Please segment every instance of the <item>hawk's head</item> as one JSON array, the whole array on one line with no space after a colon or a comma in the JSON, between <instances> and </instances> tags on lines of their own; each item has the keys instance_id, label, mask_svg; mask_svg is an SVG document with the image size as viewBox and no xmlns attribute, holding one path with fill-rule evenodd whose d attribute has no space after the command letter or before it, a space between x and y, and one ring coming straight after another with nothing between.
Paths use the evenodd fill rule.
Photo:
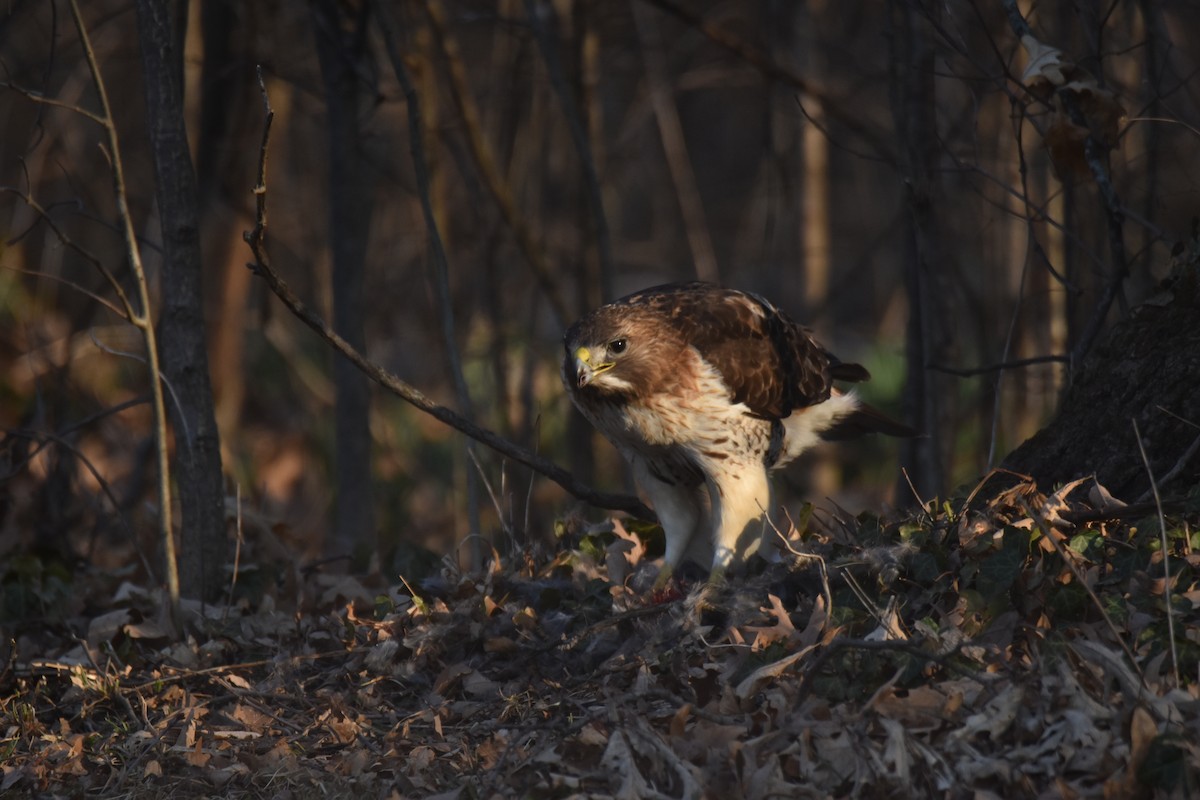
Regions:
<instances>
[{"instance_id":1,"label":"hawk's head","mask_svg":"<svg viewBox=\"0 0 1200 800\"><path fill-rule=\"evenodd\" d=\"M662 342L653 337L636 310L627 306L608 305L598 309L580 320L568 330L564 338L565 352L562 373L564 383L572 394L615 395L637 394L651 383L662 354Z\"/></svg>"}]
</instances>

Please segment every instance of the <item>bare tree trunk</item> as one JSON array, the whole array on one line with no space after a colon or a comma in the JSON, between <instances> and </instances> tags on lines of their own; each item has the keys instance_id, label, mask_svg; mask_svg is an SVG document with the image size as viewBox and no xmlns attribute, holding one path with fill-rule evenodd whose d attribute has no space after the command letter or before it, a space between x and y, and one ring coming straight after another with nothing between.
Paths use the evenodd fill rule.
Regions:
<instances>
[{"instance_id":1,"label":"bare tree trunk","mask_svg":"<svg viewBox=\"0 0 1200 800\"><path fill-rule=\"evenodd\" d=\"M169 404L176 438L174 466L181 509L180 576L183 596L212 598L223 586L227 547L219 437L215 421L207 355L197 205L197 189L183 118L182 77L182 45L187 3L138 0L137 11L145 84L149 137L154 159L163 250L162 306L160 344L164 376L172 389L173 402Z\"/></svg>"},{"instance_id":2,"label":"bare tree trunk","mask_svg":"<svg viewBox=\"0 0 1200 800\"><path fill-rule=\"evenodd\" d=\"M333 328L360 352L365 351L365 306L363 294L366 252L373 201L374 182L361 153L361 131L358 123L360 88L357 68L366 56L366 6L353 3L343 11L335 0L312 0L311 7L320 66L326 85L329 156L329 229L333 266ZM338 357L334 359L335 413L336 514L334 536L329 549L338 554L350 554L355 568L364 567L377 548L370 463L371 445L369 425L370 399L369 381L348 360Z\"/></svg>"},{"instance_id":3,"label":"bare tree trunk","mask_svg":"<svg viewBox=\"0 0 1200 800\"><path fill-rule=\"evenodd\" d=\"M1112 327L1079 366L1064 397L1058 417L1006 457L1002 467L1034 477L1043 489L1091 474L1117 498L1129 502L1150 500L1150 480L1139 450L1139 435L1159 489L1178 499L1194 489L1200 480L1200 437L1196 434L1200 416L1200 393L1195 392L1195 379L1200 371L1200 244L1194 238L1188 251L1177 262L1171 302L1144 306Z\"/></svg>"},{"instance_id":4,"label":"bare tree trunk","mask_svg":"<svg viewBox=\"0 0 1200 800\"><path fill-rule=\"evenodd\" d=\"M934 53L920 9L893 0L889 5L892 64L891 104L899 143L899 159L907 208L904 270L906 291L909 301L910 319L906 340L907 382L904 401L906 417L924 436L907 440L903 460L910 478L923 500L943 492L941 397L928 364L943 361L939 354L945 345L941 330L946 316L939 306L937 235L934 210L935 180L934 161L937 157L936 102L934 87ZM897 497L909 496L904 490Z\"/></svg>"}]
</instances>

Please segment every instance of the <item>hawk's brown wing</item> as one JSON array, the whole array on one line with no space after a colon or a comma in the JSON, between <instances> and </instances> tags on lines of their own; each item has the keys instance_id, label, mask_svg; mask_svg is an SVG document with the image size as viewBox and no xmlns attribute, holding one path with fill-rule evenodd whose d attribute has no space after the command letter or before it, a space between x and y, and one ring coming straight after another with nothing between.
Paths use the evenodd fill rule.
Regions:
<instances>
[{"instance_id":1,"label":"hawk's brown wing","mask_svg":"<svg viewBox=\"0 0 1200 800\"><path fill-rule=\"evenodd\" d=\"M654 309L661 318L676 329L722 377L731 392L733 402L744 403L755 416L770 419L784 419L794 410L828 400L833 380L863 381L870 377L863 367L839 362L814 340L809 332L767 301L754 295L699 282L654 287L631 295L620 302Z\"/></svg>"}]
</instances>

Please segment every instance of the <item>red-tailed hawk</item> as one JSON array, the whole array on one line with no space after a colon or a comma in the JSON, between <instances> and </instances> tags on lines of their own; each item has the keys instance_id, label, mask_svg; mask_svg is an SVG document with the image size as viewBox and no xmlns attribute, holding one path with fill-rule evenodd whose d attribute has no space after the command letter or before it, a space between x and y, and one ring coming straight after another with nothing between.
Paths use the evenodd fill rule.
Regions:
<instances>
[{"instance_id":1,"label":"red-tailed hawk","mask_svg":"<svg viewBox=\"0 0 1200 800\"><path fill-rule=\"evenodd\" d=\"M839 362L812 338L812 334L760 296L698 282L648 288L597 309L574 324L566 333L562 380L572 400L588 420L606 436L632 465L636 480L656 509L667 540L662 581L686 556L710 550L714 577L741 564L763 544L767 515L771 506L768 470L781 468L821 440L843 438L871 431L903 436L913 432L832 385L835 380L856 382L870 379L864 367Z\"/></svg>"}]
</instances>

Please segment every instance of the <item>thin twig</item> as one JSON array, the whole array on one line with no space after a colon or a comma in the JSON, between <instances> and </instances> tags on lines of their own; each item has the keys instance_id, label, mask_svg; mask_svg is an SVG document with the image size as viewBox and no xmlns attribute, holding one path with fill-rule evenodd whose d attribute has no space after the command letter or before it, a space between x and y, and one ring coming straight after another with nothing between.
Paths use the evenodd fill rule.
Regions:
<instances>
[{"instance_id":1,"label":"thin twig","mask_svg":"<svg viewBox=\"0 0 1200 800\"><path fill-rule=\"evenodd\" d=\"M1027 240L1025 257L1023 258L1020 278L1001 357L1001 363L1006 363L1009 359L1022 306L1031 257L1030 249L1036 248L1040 251L1027 198L1024 217ZM989 471L995 466L996 449L1001 425L1004 369L996 371L993 392L993 402L991 426L986 464ZM1028 198L1028 165L1024 150L1023 128L1018 119L1015 125L1015 147L1018 155L1022 197Z\"/></svg>"},{"instance_id":2,"label":"thin twig","mask_svg":"<svg viewBox=\"0 0 1200 800\"><path fill-rule=\"evenodd\" d=\"M75 290L109 310L123 320L128 321L123 311L115 304L75 282L67 278L49 273L42 270L37 270L17 268L0 265L0 269L27 276L48 280Z\"/></svg>"},{"instance_id":3,"label":"thin twig","mask_svg":"<svg viewBox=\"0 0 1200 800\"><path fill-rule=\"evenodd\" d=\"M71 0L71 9L87 63L102 109L102 123L110 152L114 194L125 240L127 257L138 288L140 311L127 306L131 323L141 331L145 341L150 377L158 468L159 527L164 553L172 620L177 635L181 633L180 584L173 532L172 517L166 410L162 387L157 338L153 321L149 288L128 203L120 146L107 92L93 47L76 0Z\"/></svg>"},{"instance_id":4,"label":"thin twig","mask_svg":"<svg viewBox=\"0 0 1200 800\"><path fill-rule=\"evenodd\" d=\"M124 312L105 301L99 300L124 319L131 321L135 314L132 304L123 287L116 277L98 257L75 242L61 230L49 214L29 193L20 191L14 187L2 186L0 192L10 193L19 197L26 206L38 214L47 225L60 243L85 259L101 273L116 295Z\"/></svg>"},{"instance_id":5,"label":"thin twig","mask_svg":"<svg viewBox=\"0 0 1200 800\"><path fill-rule=\"evenodd\" d=\"M149 399L149 395L141 395L117 405L99 411L63 429L56 432L55 436L64 439L71 434L105 417L144 403ZM8 473L0 473L0 484L13 476L47 446L47 442L52 440L47 436L47 441L40 441L36 438L42 435L20 429L10 429L0 428L1 431L14 436L21 436L38 442L38 447L19 461L9 465Z\"/></svg>"},{"instance_id":6,"label":"thin twig","mask_svg":"<svg viewBox=\"0 0 1200 800\"><path fill-rule=\"evenodd\" d=\"M1181 687L1178 656L1176 641L1172 598L1171 600L1172 587L1170 567L1170 556L1163 508L1156 481L1145 449L1136 418L1132 418L1131 421L1139 451L1144 464L1154 497L1160 528L1161 551L1163 559L1164 587L1163 593L1168 625L1168 634L1175 687Z\"/></svg>"},{"instance_id":7,"label":"thin twig","mask_svg":"<svg viewBox=\"0 0 1200 800\"><path fill-rule=\"evenodd\" d=\"M512 539L513 535L512 527L505 514L500 501L486 475L474 449L469 449L467 453L487 492L497 515L502 531ZM480 568L476 564L475 569Z\"/></svg>"},{"instance_id":8,"label":"thin twig","mask_svg":"<svg viewBox=\"0 0 1200 800\"><path fill-rule=\"evenodd\" d=\"M921 497L914 484L910 476L906 467L902 467L901 472L913 496L917 501L923 513L929 508L928 503Z\"/></svg>"},{"instance_id":9,"label":"thin twig","mask_svg":"<svg viewBox=\"0 0 1200 800\"><path fill-rule=\"evenodd\" d=\"M1080 235L1052 217L1049 210L1044 206L1038 204L1019 190L975 164L964 163L953 151L946 151L945 156L953 160L958 169L954 170L947 168L941 171L946 174L969 173L979 175L1004 193L1022 202L1024 206L1036 212L1034 221L1043 223L1055 229L1079 249L1092 263L1102 267L1103 261ZM1057 270L1046 255L1041 251L1043 265L1058 284L1071 294L1078 297L1085 292ZM1019 212L984 195L980 198L1003 213L1022 218L1026 218L1026 212Z\"/></svg>"},{"instance_id":10,"label":"thin twig","mask_svg":"<svg viewBox=\"0 0 1200 800\"><path fill-rule=\"evenodd\" d=\"M184 439L190 452L193 445L193 441L188 423L184 415L181 403L177 392L164 372L158 376L170 393L174 407L175 407L184 432ZM94 329L89 329L89 337L94 346L102 352L111 355L130 359L144 364L148 363L146 358L132 352L119 350L104 344L97 339Z\"/></svg>"},{"instance_id":11,"label":"thin twig","mask_svg":"<svg viewBox=\"0 0 1200 800\"><path fill-rule=\"evenodd\" d=\"M524 513L523 536L528 543L530 533L530 521L532 510L532 498L534 487L534 475L531 471L525 499ZM540 442L541 422L540 412L536 417L533 426L532 437L534 445L534 452L537 453Z\"/></svg>"},{"instance_id":12,"label":"thin twig","mask_svg":"<svg viewBox=\"0 0 1200 800\"><path fill-rule=\"evenodd\" d=\"M1145 116L1138 116L1126 119L1126 131L1133 122L1156 122L1173 124L1182 126L1200 138L1200 129L1192 126L1180 120L1168 118Z\"/></svg>"},{"instance_id":13,"label":"thin twig","mask_svg":"<svg viewBox=\"0 0 1200 800\"><path fill-rule=\"evenodd\" d=\"M807 553L797 550L768 516L767 521L790 554L797 560L815 562L818 566L818 571L821 579L823 600L825 600L824 619L821 630L822 634L828 627L833 610L833 599L826 562L823 556L813 553ZM795 524L786 508L784 508L784 513L792 531L796 530Z\"/></svg>"},{"instance_id":14,"label":"thin twig","mask_svg":"<svg viewBox=\"0 0 1200 800\"><path fill-rule=\"evenodd\" d=\"M109 484L97 468L84 453L64 438L71 429L61 433L35 432L16 429L0 428L6 435L30 440L39 443L33 454L28 455L24 461L29 461L46 446L46 442L51 442L68 451L80 462L96 481L102 492L112 506L116 516L139 557L150 579L156 583L159 579L142 549L140 543L128 521L122 513L120 504ZM144 398L138 398L120 407L146 402ZM0 485L15 472L16 466L8 475L0 475Z\"/></svg>"},{"instance_id":15,"label":"thin twig","mask_svg":"<svg viewBox=\"0 0 1200 800\"><path fill-rule=\"evenodd\" d=\"M954 516L961 519L967 511L974 499L988 481L993 477L1000 475L1008 475L1017 478L1026 483L1032 483L1034 479L1030 476L1000 467L997 467L992 469L980 479L964 501L957 512Z\"/></svg>"},{"instance_id":16,"label":"thin twig","mask_svg":"<svg viewBox=\"0 0 1200 800\"><path fill-rule=\"evenodd\" d=\"M1200 449L1200 436L1197 436L1168 472L1164 474L1158 482L1164 486L1169 485L1187 466ZM1153 495L1158 502L1157 491L1148 491L1138 498L1138 502L1145 502Z\"/></svg>"},{"instance_id":17,"label":"thin twig","mask_svg":"<svg viewBox=\"0 0 1200 800\"><path fill-rule=\"evenodd\" d=\"M244 539L242 507L241 485L239 481L235 485L236 521L235 534L235 547L234 558L229 590L229 598L222 613L222 625L226 622L228 615L235 604L235 595L240 566L240 556Z\"/></svg>"},{"instance_id":18,"label":"thin twig","mask_svg":"<svg viewBox=\"0 0 1200 800\"><path fill-rule=\"evenodd\" d=\"M926 365L929 370L964 377L968 377L1016 368L1049 363L1068 363L1072 362L1072 356L1067 354L1036 356L997 363L980 367L968 368L962 368L933 363Z\"/></svg>"},{"instance_id":19,"label":"thin twig","mask_svg":"<svg viewBox=\"0 0 1200 800\"><path fill-rule=\"evenodd\" d=\"M1176 462L1171 469L1158 480L1159 485L1167 486L1185 469L1197 452L1200 452L1200 436L1197 436ZM1193 428L1200 428L1197 424L1160 405L1155 405L1158 410ZM1152 492L1148 490L1139 497L1137 502L1144 502L1150 499Z\"/></svg>"},{"instance_id":20,"label":"thin twig","mask_svg":"<svg viewBox=\"0 0 1200 800\"><path fill-rule=\"evenodd\" d=\"M20 85L5 81L0 83L0 88L14 91L37 103L66 110L82 116L102 126L106 125L106 118L85 109L79 106L48 97L35 90L29 89Z\"/></svg>"},{"instance_id":21,"label":"thin twig","mask_svg":"<svg viewBox=\"0 0 1200 800\"><path fill-rule=\"evenodd\" d=\"M256 223L254 229L243 234L255 258L250 267L293 314L370 378L411 405L490 448L544 475L577 498L597 507L626 512L647 520L656 520L655 514L636 497L599 492L576 479L571 473L549 460L484 428L430 399L417 389L361 354L340 336L314 311L301 301L271 266L265 243L267 224L266 166L269 151L270 131L274 116L260 71L260 83L266 115L260 149L257 181L254 190L256 201Z\"/></svg>"}]
</instances>

